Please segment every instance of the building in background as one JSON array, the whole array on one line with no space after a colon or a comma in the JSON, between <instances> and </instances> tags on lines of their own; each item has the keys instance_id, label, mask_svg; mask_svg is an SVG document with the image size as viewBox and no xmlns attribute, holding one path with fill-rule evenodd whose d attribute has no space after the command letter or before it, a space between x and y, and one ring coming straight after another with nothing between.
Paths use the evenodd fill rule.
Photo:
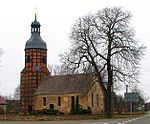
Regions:
<instances>
[{"instance_id":1,"label":"building in background","mask_svg":"<svg viewBox=\"0 0 150 124\"><path fill-rule=\"evenodd\" d=\"M5 97L0 96L0 114L4 114L2 113L6 114L6 107L7 103L4 98Z\"/></svg>"}]
</instances>

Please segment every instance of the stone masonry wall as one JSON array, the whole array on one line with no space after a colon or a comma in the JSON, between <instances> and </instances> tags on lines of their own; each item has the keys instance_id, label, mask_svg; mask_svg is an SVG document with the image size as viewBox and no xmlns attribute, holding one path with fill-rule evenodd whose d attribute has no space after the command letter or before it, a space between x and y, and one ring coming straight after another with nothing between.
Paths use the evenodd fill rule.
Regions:
<instances>
[{"instance_id":1,"label":"stone masonry wall","mask_svg":"<svg viewBox=\"0 0 150 124\"><path fill-rule=\"evenodd\" d=\"M99 84L98 83L97 81L91 88L87 94L88 95L71 94L55 95L39 95L35 96L35 110L49 109L50 108L50 104L53 104L55 110L59 110L67 114L68 113L70 113L71 107L71 98L73 95L75 100L74 102L76 105L76 98L78 95L79 99L79 104L83 109L87 109L89 106L91 109L93 114L98 114L102 112L104 107L103 96L103 94ZM61 97L61 106L58 106L58 97ZM46 97L46 106L43 105L43 97Z\"/></svg>"},{"instance_id":2,"label":"stone masonry wall","mask_svg":"<svg viewBox=\"0 0 150 124\"><path fill-rule=\"evenodd\" d=\"M67 114L68 113L70 113L71 107L71 96L74 96L76 99L76 96L79 94L66 94L64 95L41 95L35 96L35 110L49 109L50 108L50 104L53 104L54 105L54 109L57 110L59 110ZM46 106L43 106L43 97L46 97ZM58 97L61 97L61 106L58 106Z\"/></svg>"},{"instance_id":3,"label":"stone masonry wall","mask_svg":"<svg viewBox=\"0 0 150 124\"><path fill-rule=\"evenodd\" d=\"M92 87L88 93L88 105L91 109L93 114L95 114L102 113L102 112L104 108L104 98L103 93L99 84L98 83L97 81ZM92 94L93 96L93 106L92 103Z\"/></svg>"}]
</instances>

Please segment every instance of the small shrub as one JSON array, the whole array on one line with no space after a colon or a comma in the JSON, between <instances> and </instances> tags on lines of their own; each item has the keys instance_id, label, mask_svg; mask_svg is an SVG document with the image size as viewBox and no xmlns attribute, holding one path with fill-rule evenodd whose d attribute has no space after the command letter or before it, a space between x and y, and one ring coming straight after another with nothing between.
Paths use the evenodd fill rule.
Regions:
<instances>
[{"instance_id":1,"label":"small shrub","mask_svg":"<svg viewBox=\"0 0 150 124\"><path fill-rule=\"evenodd\" d=\"M91 113L91 108L89 107L86 109L84 109L80 107L77 109L73 109L75 110L71 109L70 114L91 114L92 112Z\"/></svg>"},{"instance_id":2,"label":"small shrub","mask_svg":"<svg viewBox=\"0 0 150 124\"><path fill-rule=\"evenodd\" d=\"M35 113L37 115L60 115L64 114L64 113L58 110L46 109L42 109L44 110L36 110Z\"/></svg>"}]
</instances>

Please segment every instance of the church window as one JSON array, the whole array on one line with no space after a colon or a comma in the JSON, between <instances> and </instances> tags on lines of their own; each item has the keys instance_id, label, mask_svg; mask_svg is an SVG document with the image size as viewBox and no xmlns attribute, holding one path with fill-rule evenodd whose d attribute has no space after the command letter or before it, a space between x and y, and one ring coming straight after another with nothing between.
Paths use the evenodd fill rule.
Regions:
<instances>
[{"instance_id":1,"label":"church window","mask_svg":"<svg viewBox=\"0 0 150 124\"><path fill-rule=\"evenodd\" d=\"M74 110L75 108L75 100L74 96L71 96L71 109Z\"/></svg>"},{"instance_id":2,"label":"church window","mask_svg":"<svg viewBox=\"0 0 150 124\"><path fill-rule=\"evenodd\" d=\"M80 109L79 108L79 96L77 96L76 99L76 110Z\"/></svg>"},{"instance_id":3,"label":"church window","mask_svg":"<svg viewBox=\"0 0 150 124\"><path fill-rule=\"evenodd\" d=\"M99 107L99 95L97 93L96 97L97 101L97 107Z\"/></svg>"},{"instance_id":4,"label":"church window","mask_svg":"<svg viewBox=\"0 0 150 124\"><path fill-rule=\"evenodd\" d=\"M94 101L93 97L94 97L92 93L91 98L91 100L92 108L94 104L92 103L94 103L93 99Z\"/></svg>"},{"instance_id":5,"label":"church window","mask_svg":"<svg viewBox=\"0 0 150 124\"><path fill-rule=\"evenodd\" d=\"M46 106L46 97L43 97L43 106Z\"/></svg>"},{"instance_id":6,"label":"church window","mask_svg":"<svg viewBox=\"0 0 150 124\"><path fill-rule=\"evenodd\" d=\"M58 97L58 106L61 106L61 97Z\"/></svg>"}]
</instances>

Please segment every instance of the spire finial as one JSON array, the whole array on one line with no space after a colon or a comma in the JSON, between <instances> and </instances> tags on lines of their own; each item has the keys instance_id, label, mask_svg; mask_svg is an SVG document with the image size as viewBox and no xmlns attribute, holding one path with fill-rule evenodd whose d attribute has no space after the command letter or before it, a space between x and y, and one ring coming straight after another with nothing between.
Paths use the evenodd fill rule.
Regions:
<instances>
[{"instance_id":1,"label":"spire finial","mask_svg":"<svg viewBox=\"0 0 150 124\"><path fill-rule=\"evenodd\" d=\"M37 21L37 14L35 12L35 21Z\"/></svg>"},{"instance_id":2,"label":"spire finial","mask_svg":"<svg viewBox=\"0 0 150 124\"><path fill-rule=\"evenodd\" d=\"M36 6L34 9L35 17L35 21L37 21L37 14L38 8Z\"/></svg>"}]
</instances>

